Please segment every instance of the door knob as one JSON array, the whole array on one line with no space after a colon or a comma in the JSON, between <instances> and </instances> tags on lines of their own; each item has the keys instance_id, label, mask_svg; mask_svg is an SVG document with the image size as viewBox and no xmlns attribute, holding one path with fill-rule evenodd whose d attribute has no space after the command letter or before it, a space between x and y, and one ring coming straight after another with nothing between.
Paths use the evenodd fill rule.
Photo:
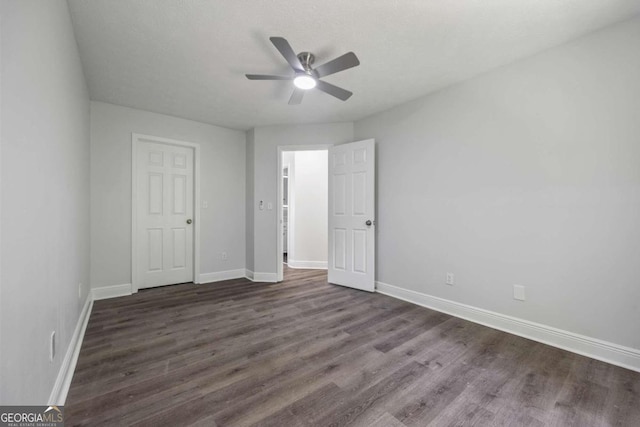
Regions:
<instances>
[{"instance_id":1,"label":"door knob","mask_svg":"<svg viewBox=\"0 0 640 427\"><path fill-rule=\"evenodd\" d=\"M187 219L186 222L188 224L192 224L192 220L191 219Z\"/></svg>"},{"instance_id":2,"label":"door knob","mask_svg":"<svg viewBox=\"0 0 640 427\"><path fill-rule=\"evenodd\" d=\"M372 225L372 221L371 220L367 220L365 224L368 226L371 226Z\"/></svg>"}]
</instances>

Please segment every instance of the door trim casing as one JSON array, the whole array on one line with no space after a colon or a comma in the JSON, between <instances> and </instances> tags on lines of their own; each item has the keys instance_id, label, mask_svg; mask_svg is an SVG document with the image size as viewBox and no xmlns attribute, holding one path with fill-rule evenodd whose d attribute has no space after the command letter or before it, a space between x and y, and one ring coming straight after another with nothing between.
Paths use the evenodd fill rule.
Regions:
<instances>
[{"instance_id":1,"label":"door trim casing","mask_svg":"<svg viewBox=\"0 0 640 427\"><path fill-rule=\"evenodd\" d=\"M136 133L132 133L132 162L131 166L132 176L132 190L131 243L131 273L132 293L138 292L139 288L139 280L137 276L137 208L137 149L140 142L149 142L174 146L185 147L193 149L194 153L194 204L193 208L194 216L193 263L193 280L195 284L200 284L200 208L201 204L200 199L200 144L160 137Z\"/></svg>"}]
</instances>

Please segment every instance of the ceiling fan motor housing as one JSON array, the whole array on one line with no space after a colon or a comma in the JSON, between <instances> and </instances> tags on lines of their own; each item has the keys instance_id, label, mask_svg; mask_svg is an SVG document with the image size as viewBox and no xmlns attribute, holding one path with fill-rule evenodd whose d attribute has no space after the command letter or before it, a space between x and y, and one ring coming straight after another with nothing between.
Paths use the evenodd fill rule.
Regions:
<instances>
[{"instance_id":1,"label":"ceiling fan motor housing","mask_svg":"<svg viewBox=\"0 0 640 427\"><path fill-rule=\"evenodd\" d=\"M297 55L297 57L304 68L307 72L311 71L311 66L314 62L315 61L315 57L312 53L308 52L302 52Z\"/></svg>"}]
</instances>

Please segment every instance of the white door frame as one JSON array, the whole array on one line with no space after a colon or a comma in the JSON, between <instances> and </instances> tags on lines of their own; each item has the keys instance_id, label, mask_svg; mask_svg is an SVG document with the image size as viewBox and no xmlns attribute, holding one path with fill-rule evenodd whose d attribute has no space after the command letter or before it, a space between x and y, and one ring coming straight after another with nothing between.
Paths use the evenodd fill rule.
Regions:
<instances>
[{"instance_id":1,"label":"white door frame","mask_svg":"<svg viewBox=\"0 0 640 427\"><path fill-rule=\"evenodd\" d=\"M148 142L190 148L194 150L194 203L193 210L194 214L193 265L193 280L195 284L200 284L200 172L200 144L177 140L135 133L132 133L132 244L131 260L132 276L132 292L135 293L139 291L139 280L137 276L138 269L137 260L137 182L137 150L139 142Z\"/></svg>"},{"instance_id":2,"label":"white door frame","mask_svg":"<svg viewBox=\"0 0 640 427\"><path fill-rule=\"evenodd\" d=\"M283 219L282 215L283 207L282 182L283 177L282 168L282 153L288 151L327 151L335 144L317 144L313 145L286 145L277 147L277 181L276 185L277 191L276 205L277 211L277 245L276 249L277 253L277 282L283 281L283 243L282 238L284 230L283 229ZM289 227L289 234L291 229ZM291 177L289 179L291 183Z\"/></svg>"}]
</instances>

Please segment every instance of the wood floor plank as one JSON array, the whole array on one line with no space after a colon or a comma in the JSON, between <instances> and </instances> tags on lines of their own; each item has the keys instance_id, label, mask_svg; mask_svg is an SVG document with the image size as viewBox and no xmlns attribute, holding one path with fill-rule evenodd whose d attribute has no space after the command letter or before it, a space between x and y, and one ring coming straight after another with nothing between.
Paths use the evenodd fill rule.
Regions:
<instances>
[{"instance_id":1,"label":"wood floor plank","mask_svg":"<svg viewBox=\"0 0 640 427\"><path fill-rule=\"evenodd\" d=\"M366 417L368 412L371 413L378 406L384 406L387 401L393 399L396 391L418 381L423 377L428 374L429 370L427 367L417 362L413 361L376 383L354 396L349 403L339 410L329 416L330 426L342 426L351 425L357 423L363 423L362 418Z\"/></svg>"},{"instance_id":2,"label":"wood floor plank","mask_svg":"<svg viewBox=\"0 0 640 427\"><path fill-rule=\"evenodd\" d=\"M369 426L371 427L404 427L404 424L387 412L385 412L377 419Z\"/></svg>"},{"instance_id":3,"label":"wood floor plank","mask_svg":"<svg viewBox=\"0 0 640 427\"><path fill-rule=\"evenodd\" d=\"M261 333L266 328L272 328L280 325L289 325L292 321L296 321L296 324L308 317L309 312L303 314L296 310L283 310L276 313L264 313L259 315L249 316L242 318L218 319L214 319L210 322L206 319L196 319L194 323L206 325L196 329L192 326L186 330L183 328L176 328L172 325L167 325L157 326L155 329L161 332L152 334L153 337L168 335L181 337L184 342L185 337L191 338L194 334L205 340L227 338L232 339L238 336L245 336L250 332ZM352 295L345 298L327 299L325 305L318 307L311 312L312 314L320 310L330 309L339 306L347 306ZM222 329L216 326L221 323L233 325L231 327ZM148 327L145 325L138 328L141 332L146 334ZM85 365L92 359L88 358L82 361ZM120 342L119 339L112 341L114 345ZM209 331L211 335L205 336Z\"/></svg>"},{"instance_id":4,"label":"wood floor plank","mask_svg":"<svg viewBox=\"0 0 640 427\"><path fill-rule=\"evenodd\" d=\"M316 339L323 334L336 330L338 325L345 323L352 314L342 310L341 306L336 307L334 302L326 305L328 309L324 311L321 321L310 320L320 333L312 334L313 329L305 322L297 322L294 326L282 331L271 331L267 338L259 336L264 333L246 334L236 338L230 338L223 343L217 343L208 348L196 350L177 357L172 356L167 358L161 359L153 364L140 365L138 372L131 371L131 365L125 367L127 371L121 374L119 370L113 375L108 375L103 371L100 379L89 382L90 387L98 387L105 392L111 389L110 385L115 385L121 388L132 382L136 383L148 378L163 375L167 365L174 370L186 365L199 362L204 358L215 355L216 359L211 364L211 368L221 369L225 363L243 358L254 359L251 363L256 363L260 360L258 355L267 355L271 352L279 350L291 352L291 348L295 349L306 343L310 339ZM82 385L86 382L80 381L79 386L73 389L82 391ZM156 365L161 368L161 372L157 373ZM121 379L122 375L126 376L126 380ZM327 325L323 325L323 322L331 322ZM219 347L223 347L220 351L216 351Z\"/></svg>"},{"instance_id":5,"label":"wood floor plank","mask_svg":"<svg viewBox=\"0 0 640 427\"><path fill-rule=\"evenodd\" d=\"M131 296L95 302L65 407L66 426L138 425L143 426L365 426L390 427L431 425L580 426L640 426L640 374L387 297L327 284L325 270L292 270L285 267L285 281L278 284L255 283L242 279L204 285L184 284L145 290Z\"/></svg>"},{"instance_id":6,"label":"wood floor plank","mask_svg":"<svg viewBox=\"0 0 640 427\"><path fill-rule=\"evenodd\" d=\"M307 394L268 416L263 418L250 425L253 427L270 427L296 425L304 426L315 425L320 425L326 413L332 411L336 406L340 405L341 400L346 400L346 396L342 390L334 383L329 383L311 393Z\"/></svg>"},{"instance_id":7,"label":"wood floor plank","mask_svg":"<svg viewBox=\"0 0 640 427\"><path fill-rule=\"evenodd\" d=\"M497 411L503 409L505 405L511 410L508 404L512 402L510 398L520 385L517 379L535 355L537 346L531 341L522 341L519 337L510 336L502 344L496 358L474 378L468 381L461 393L443 410L439 412L432 422L436 425L446 425L454 420L464 424L471 424L490 420L495 424L499 423L500 417L496 415ZM517 411L521 412L527 408L520 406ZM504 363L507 359L510 363Z\"/></svg>"}]
</instances>

